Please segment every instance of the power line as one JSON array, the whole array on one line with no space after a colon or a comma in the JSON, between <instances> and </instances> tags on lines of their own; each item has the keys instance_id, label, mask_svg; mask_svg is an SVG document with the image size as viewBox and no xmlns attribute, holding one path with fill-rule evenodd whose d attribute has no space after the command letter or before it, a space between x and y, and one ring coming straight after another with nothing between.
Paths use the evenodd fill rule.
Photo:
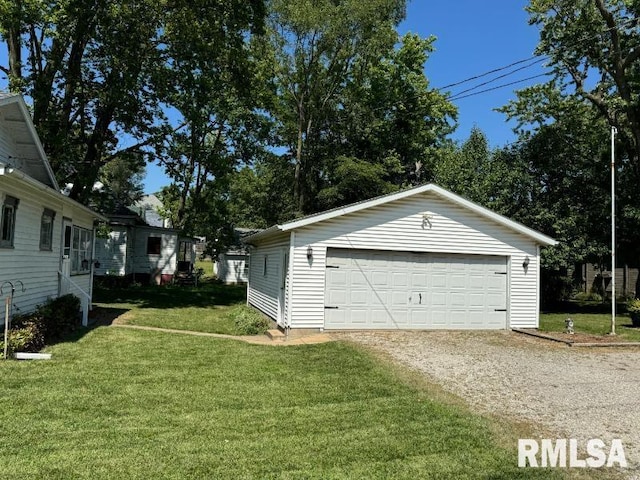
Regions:
<instances>
[{"instance_id":1,"label":"power line","mask_svg":"<svg viewBox=\"0 0 640 480\"><path fill-rule=\"evenodd\" d=\"M488 75L502 71L508 69L512 67L538 58L539 56L535 55L525 59L519 60L508 65L491 70L468 78L460 81L437 88L437 90L443 90L452 87L464 84L477 79L482 78ZM541 58L535 62L528 66L531 66L545 59ZM529 68L528 67L521 67L520 69L514 70L516 71L520 70L524 68ZM508 73L503 76L509 75Z\"/></svg>"},{"instance_id":2,"label":"power line","mask_svg":"<svg viewBox=\"0 0 640 480\"><path fill-rule=\"evenodd\" d=\"M540 74L522 79L504 84L499 85L494 87L460 96L454 96L449 98L450 101L454 101L478 95L491 91L495 90L520 83L541 77L551 75L548 73Z\"/></svg>"},{"instance_id":3,"label":"power line","mask_svg":"<svg viewBox=\"0 0 640 480\"><path fill-rule=\"evenodd\" d=\"M491 74L506 70L514 66L531 61L532 60L539 59L529 65L529 66L514 70L514 72L534 65L549 58L549 55L541 55L537 54L520 60L515 61L507 65L500 67L491 70L435 89L441 91L445 89L464 84ZM596 38L600 36L604 33L610 32L617 29L624 28L638 22L638 19L632 17L613 27L607 28L599 32L592 35L583 37L575 42L568 45L565 48L575 47L585 42ZM509 73L495 78L498 79L510 75ZM492 79L484 84L492 83Z\"/></svg>"},{"instance_id":4,"label":"power line","mask_svg":"<svg viewBox=\"0 0 640 480\"><path fill-rule=\"evenodd\" d=\"M480 87L490 84L500 79L511 75L517 72L531 67L545 59L538 59L532 63L518 68L512 71L496 77L492 79L474 86L472 87L452 95L452 97L457 97L459 96L477 89Z\"/></svg>"}]
</instances>

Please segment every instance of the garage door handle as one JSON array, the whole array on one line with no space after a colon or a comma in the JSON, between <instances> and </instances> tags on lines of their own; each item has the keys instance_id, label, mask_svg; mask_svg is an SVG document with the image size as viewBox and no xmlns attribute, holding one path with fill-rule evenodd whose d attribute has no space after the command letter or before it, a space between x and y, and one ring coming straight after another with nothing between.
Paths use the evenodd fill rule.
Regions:
<instances>
[{"instance_id":1,"label":"garage door handle","mask_svg":"<svg viewBox=\"0 0 640 480\"><path fill-rule=\"evenodd\" d=\"M336 306L325 306L324 309L337 309L340 307Z\"/></svg>"},{"instance_id":2,"label":"garage door handle","mask_svg":"<svg viewBox=\"0 0 640 480\"><path fill-rule=\"evenodd\" d=\"M494 311L499 312L505 312L508 310L506 309L494 309Z\"/></svg>"}]
</instances>

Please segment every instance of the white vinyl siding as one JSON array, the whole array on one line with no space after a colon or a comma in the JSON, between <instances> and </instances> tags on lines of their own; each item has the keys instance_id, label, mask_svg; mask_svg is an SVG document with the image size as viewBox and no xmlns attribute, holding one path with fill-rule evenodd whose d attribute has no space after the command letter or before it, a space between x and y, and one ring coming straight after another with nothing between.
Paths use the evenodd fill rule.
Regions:
<instances>
[{"instance_id":1,"label":"white vinyl siding","mask_svg":"<svg viewBox=\"0 0 640 480\"><path fill-rule=\"evenodd\" d=\"M161 274L174 274L177 266L177 256L179 244L177 232L163 232L159 229L143 227L135 227L132 241L134 246L129 252L132 263L132 272L139 273L148 273L153 276ZM147 254L148 240L149 237L161 237L161 250L160 254Z\"/></svg>"},{"instance_id":2,"label":"white vinyl siding","mask_svg":"<svg viewBox=\"0 0 640 480\"><path fill-rule=\"evenodd\" d=\"M538 326L537 275L538 267L537 246L534 240L430 193L423 193L297 229L295 236L294 261L291 306L291 327L296 328L324 328L324 298L326 255L328 247L413 252L453 253L502 256L507 257L509 267L508 316L510 328ZM521 265L527 255L530 259L530 264L526 272ZM313 258L310 263L307 258L307 249L310 244L313 250Z\"/></svg>"},{"instance_id":3,"label":"white vinyl siding","mask_svg":"<svg viewBox=\"0 0 640 480\"><path fill-rule=\"evenodd\" d=\"M84 211L74 208L62 199L56 200L48 196L43 196L41 192L10 176L0 176L0 204L5 196L9 195L19 199L20 203L16 213L14 249L0 249L0 282L19 280L25 285L25 292L16 290L14 301L14 314L27 313L50 298L57 297L59 292L58 271L60 267L62 232L62 217L73 218L74 223L91 230L94 219ZM53 224L52 247L51 251L40 249L40 239L42 214L44 207L57 211ZM89 292L91 281L90 275L73 276L73 281L79 284L85 291Z\"/></svg>"},{"instance_id":4,"label":"white vinyl siding","mask_svg":"<svg viewBox=\"0 0 640 480\"><path fill-rule=\"evenodd\" d=\"M127 248L127 240L128 236L126 227L113 227L107 238L96 238L96 259L100 262L100 267L95 270L95 275L110 275L123 276L127 273L125 269Z\"/></svg>"},{"instance_id":5,"label":"white vinyl siding","mask_svg":"<svg viewBox=\"0 0 640 480\"><path fill-rule=\"evenodd\" d=\"M246 283L248 279L248 270L247 255L240 253L229 253L219 255L218 261L216 263L216 275L219 280L226 284L233 284Z\"/></svg>"},{"instance_id":6,"label":"white vinyl siding","mask_svg":"<svg viewBox=\"0 0 640 480\"><path fill-rule=\"evenodd\" d=\"M280 298L282 286L281 272L284 255L289 247L289 233L260 245L260 247L251 252L251 258L249 272L248 303L282 324L283 320L280 316ZM265 261L266 257L266 271L264 271Z\"/></svg>"}]
</instances>

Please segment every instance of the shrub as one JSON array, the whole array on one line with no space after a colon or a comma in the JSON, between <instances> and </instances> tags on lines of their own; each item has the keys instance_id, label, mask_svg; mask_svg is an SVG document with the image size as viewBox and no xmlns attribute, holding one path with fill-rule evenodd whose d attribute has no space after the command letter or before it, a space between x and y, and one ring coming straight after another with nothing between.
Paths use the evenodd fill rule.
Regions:
<instances>
[{"instance_id":1,"label":"shrub","mask_svg":"<svg viewBox=\"0 0 640 480\"><path fill-rule=\"evenodd\" d=\"M640 299L632 299L627 302L627 310L630 314L632 313L636 313L636 314L640 313Z\"/></svg>"},{"instance_id":2,"label":"shrub","mask_svg":"<svg viewBox=\"0 0 640 480\"><path fill-rule=\"evenodd\" d=\"M80 307L80 300L71 293L58 298L47 301L44 305L39 306L33 314L20 315L13 318L8 336L8 352L38 352L47 344L60 339L78 328L81 322L79 313ZM0 341L0 351L4 350L4 342Z\"/></svg>"},{"instance_id":3,"label":"shrub","mask_svg":"<svg viewBox=\"0 0 640 480\"><path fill-rule=\"evenodd\" d=\"M46 343L53 341L58 340L77 329L81 325L80 308L80 299L72 294L68 294L51 300L46 303L38 307L35 314L41 324Z\"/></svg>"},{"instance_id":4,"label":"shrub","mask_svg":"<svg viewBox=\"0 0 640 480\"><path fill-rule=\"evenodd\" d=\"M579 292L572 297L577 301L580 302L603 302L603 297L599 293L593 291L589 292Z\"/></svg>"},{"instance_id":5,"label":"shrub","mask_svg":"<svg viewBox=\"0 0 640 480\"><path fill-rule=\"evenodd\" d=\"M44 347L44 336L37 322L29 321L20 326L11 329L8 334L8 353L21 352L37 352ZM4 342L0 342L0 350L4 352Z\"/></svg>"},{"instance_id":6,"label":"shrub","mask_svg":"<svg viewBox=\"0 0 640 480\"><path fill-rule=\"evenodd\" d=\"M254 309L244 305L242 305L232 308L228 315L234 323L236 333L240 335L255 335L264 333L270 326L270 320L261 313Z\"/></svg>"}]
</instances>

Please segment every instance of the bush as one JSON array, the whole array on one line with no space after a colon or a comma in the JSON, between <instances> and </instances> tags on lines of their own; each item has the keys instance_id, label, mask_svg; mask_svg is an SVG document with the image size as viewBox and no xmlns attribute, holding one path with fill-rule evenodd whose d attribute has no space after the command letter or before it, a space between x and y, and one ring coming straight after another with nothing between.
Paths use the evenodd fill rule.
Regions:
<instances>
[{"instance_id":1,"label":"bush","mask_svg":"<svg viewBox=\"0 0 640 480\"><path fill-rule=\"evenodd\" d=\"M633 314L633 313L638 314L640 314L640 299L632 299L628 301L626 305L628 313Z\"/></svg>"},{"instance_id":2,"label":"bush","mask_svg":"<svg viewBox=\"0 0 640 480\"><path fill-rule=\"evenodd\" d=\"M232 309L228 314L230 319L234 322L236 334L241 335L255 335L264 333L270 328L270 320L261 313L254 309L244 305L240 305Z\"/></svg>"},{"instance_id":3,"label":"bush","mask_svg":"<svg viewBox=\"0 0 640 480\"><path fill-rule=\"evenodd\" d=\"M44 305L39 306L33 314L15 316L12 320L11 329L8 334L8 353L23 352L38 352L47 344L60 339L77 329L82 322L79 314L80 306L80 300L71 293L58 298L47 301ZM0 351L4 351L4 342L0 340Z\"/></svg>"},{"instance_id":4,"label":"bush","mask_svg":"<svg viewBox=\"0 0 640 480\"><path fill-rule=\"evenodd\" d=\"M69 294L50 300L46 303L38 307L35 314L41 324L46 343L53 341L59 340L68 334L76 330L81 325L80 308L80 299L72 294Z\"/></svg>"},{"instance_id":5,"label":"bush","mask_svg":"<svg viewBox=\"0 0 640 480\"><path fill-rule=\"evenodd\" d=\"M572 297L577 301L580 302L603 302L603 297L599 293L591 291L592 292L579 292Z\"/></svg>"},{"instance_id":6,"label":"bush","mask_svg":"<svg viewBox=\"0 0 640 480\"><path fill-rule=\"evenodd\" d=\"M12 328L8 334L8 353L10 354L16 352L37 352L44 348L44 336L39 328L37 323L31 322L25 326L20 328ZM0 350L4 352L4 342L0 341Z\"/></svg>"}]
</instances>

